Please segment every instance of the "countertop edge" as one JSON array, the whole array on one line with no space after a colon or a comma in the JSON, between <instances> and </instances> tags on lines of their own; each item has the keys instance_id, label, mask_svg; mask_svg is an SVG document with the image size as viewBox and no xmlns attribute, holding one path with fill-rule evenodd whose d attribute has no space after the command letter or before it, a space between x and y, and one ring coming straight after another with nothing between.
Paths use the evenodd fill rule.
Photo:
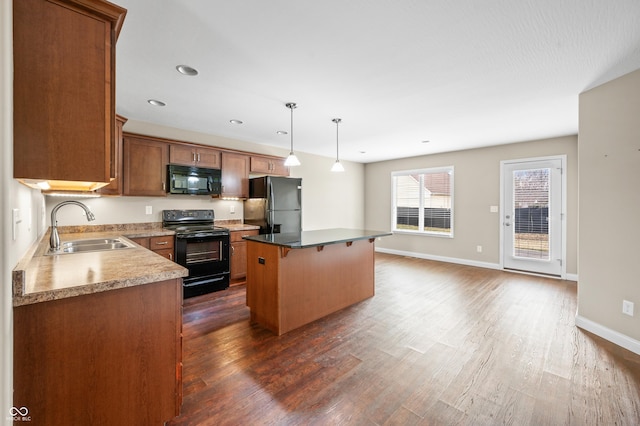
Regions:
<instances>
[{"instance_id":1,"label":"countertop edge","mask_svg":"<svg viewBox=\"0 0 640 426\"><path fill-rule=\"evenodd\" d=\"M48 247L49 230L34 243L20 260L12 271L12 305L15 307L95 293L180 278L188 276L188 270L181 266L136 244L136 252L143 257L152 256L153 261L162 263L165 267L158 272L154 272L138 274L122 274L123 278L106 279L102 281L87 283L80 283L76 285L26 293L27 281L31 277L27 274L34 274L39 271L33 265L37 258L43 256ZM174 231L159 229L144 229L140 230L129 229L124 230L100 232L99 235L108 235L129 238L174 235ZM87 238L87 234L73 233L61 234L62 238L70 239ZM60 256L77 256L72 254ZM104 252L105 255L113 252Z\"/></svg>"},{"instance_id":2,"label":"countertop edge","mask_svg":"<svg viewBox=\"0 0 640 426\"><path fill-rule=\"evenodd\" d=\"M392 232L372 230L348 229L343 229L346 231L361 231L366 232L366 235L355 236L351 236L344 238L330 239L307 244L299 244L299 241L287 243L288 242L268 241L264 240L267 236L263 235L253 236L246 236L242 239L259 243L268 244L293 249L301 249L310 248L334 244L346 243L354 241L369 239L392 235ZM301 233L326 232L341 230L341 228L333 228L331 229L312 231L304 231ZM279 235L277 234L268 234L271 235Z\"/></svg>"}]
</instances>

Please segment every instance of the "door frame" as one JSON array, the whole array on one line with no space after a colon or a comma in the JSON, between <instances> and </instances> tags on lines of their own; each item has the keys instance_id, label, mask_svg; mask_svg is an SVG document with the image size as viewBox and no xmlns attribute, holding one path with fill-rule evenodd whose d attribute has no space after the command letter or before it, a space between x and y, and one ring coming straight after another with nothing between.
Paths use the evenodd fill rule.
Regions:
<instances>
[{"instance_id":1,"label":"door frame","mask_svg":"<svg viewBox=\"0 0 640 426\"><path fill-rule=\"evenodd\" d=\"M553 156L535 157L506 160L500 161L500 201L499 218L500 240L500 257L499 266L501 270L560 279L566 279L567 249L567 228L566 224L567 200L567 155L551 155ZM561 189L562 193L561 200L561 243L561 276L541 274L533 272L519 271L504 268L504 254L505 249L504 245L504 228L505 206L504 194L505 186L504 182L505 176L505 166L515 164L540 161L548 161L551 160L560 160L561 164Z\"/></svg>"}]
</instances>

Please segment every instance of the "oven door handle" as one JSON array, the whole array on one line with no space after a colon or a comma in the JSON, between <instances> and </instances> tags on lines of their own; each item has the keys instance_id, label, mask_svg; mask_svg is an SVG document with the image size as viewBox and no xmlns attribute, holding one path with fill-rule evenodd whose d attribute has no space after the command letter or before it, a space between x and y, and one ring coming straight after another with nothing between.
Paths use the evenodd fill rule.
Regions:
<instances>
[{"instance_id":1,"label":"oven door handle","mask_svg":"<svg viewBox=\"0 0 640 426\"><path fill-rule=\"evenodd\" d=\"M196 234L192 234L180 235L176 237L179 239L186 239L188 240L202 238L209 239L214 238L218 238L222 239L228 236L228 234L222 233L198 233Z\"/></svg>"},{"instance_id":2,"label":"oven door handle","mask_svg":"<svg viewBox=\"0 0 640 426\"><path fill-rule=\"evenodd\" d=\"M187 288L190 287L197 286L205 284L209 284L224 280L226 278L223 276L220 277L218 277L202 281L198 281L190 283L185 283L184 282L183 287Z\"/></svg>"}]
</instances>

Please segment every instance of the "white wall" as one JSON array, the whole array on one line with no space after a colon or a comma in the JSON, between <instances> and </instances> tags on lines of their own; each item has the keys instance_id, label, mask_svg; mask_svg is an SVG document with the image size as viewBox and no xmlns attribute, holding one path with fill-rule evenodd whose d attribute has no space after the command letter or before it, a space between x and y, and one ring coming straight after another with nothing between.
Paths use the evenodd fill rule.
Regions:
<instances>
[{"instance_id":1,"label":"white wall","mask_svg":"<svg viewBox=\"0 0 640 426\"><path fill-rule=\"evenodd\" d=\"M376 243L377 247L395 252L407 252L417 256L446 260L487 267L497 267L500 263L500 214L490 212L490 206L500 206L500 161L558 155L567 155L567 274L577 274L577 205L578 191L577 136L568 136L557 138L415 157L367 164L365 168L366 228L388 230L391 226L391 172L434 167L454 166L454 238L401 234L383 238ZM484 248L479 254L476 248L479 244Z\"/></svg>"},{"instance_id":2,"label":"white wall","mask_svg":"<svg viewBox=\"0 0 640 426\"><path fill-rule=\"evenodd\" d=\"M357 163L344 162L346 171L342 173L333 173L329 171L335 160L331 158L297 152L302 165L291 169L291 176L303 178L302 209L302 220L303 230L340 227L347 228L361 228L364 224L364 195L362 189L364 185L364 165ZM243 201L219 200L204 196L192 196L170 195L166 197L107 197L82 199L70 197L46 197L46 222L50 225L50 212L57 203L69 199L79 200L89 206L96 217L92 224L160 222L162 209L213 209L217 219L243 220ZM221 137L129 120L124 127L125 132L134 133L270 155L286 156L289 152L284 150ZM87 224L83 210L73 206L67 206L57 212L58 226ZM153 215L145 215L145 206L152 206ZM231 213L232 206L235 212Z\"/></svg>"},{"instance_id":3,"label":"white wall","mask_svg":"<svg viewBox=\"0 0 640 426\"><path fill-rule=\"evenodd\" d=\"M39 220L44 209L44 200L38 191L33 191L13 180L13 133L12 128L13 116L12 85L12 10L10 1L1 1L0 6L0 39L2 44L0 54L0 183L2 189L0 197L0 219L2 223L0 230L0 240L1 248L0 266L2 285L0 293L0 325L2 344L2 352L0 356L0 423L9 425L13 423L8 416L9 410L12 405L13 333L12 296L12 282L11 271L18 261L43 231L43 223ZM21 220L16 229L16 240L13 239L12 224L12 209L17 209Z\"/></svg>"},{"instance_id":4,"label":"white wall","mask_svg":"<svg viewBox=\"0 0 640 426\"><path fill-rule=\"evenodd\" d=\"M581 94L579 108L580 213L579 258L580 277L578 291L578 316L575 323L640 354L640 266L638 245L640 241L640 117L640 70L631 73ZM635 303L635 317L622 314L622 302L624 298Z\"/></svg>"}]
</instances>

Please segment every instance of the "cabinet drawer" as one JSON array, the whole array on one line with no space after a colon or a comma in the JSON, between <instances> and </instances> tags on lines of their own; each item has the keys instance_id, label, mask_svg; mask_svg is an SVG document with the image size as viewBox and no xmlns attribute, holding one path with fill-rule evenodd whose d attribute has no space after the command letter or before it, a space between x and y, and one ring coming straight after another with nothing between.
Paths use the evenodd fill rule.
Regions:
<instances>
[{"instance_id":1,"label":"cabinet drawer","mask_svg":"<svg viewBox=\"0 0 640 426\"><path fill-rule=\"evenodd\" d=\"M232 242L236 242L243 241L243 237L246 236L258 235L259 234L259 230L255 229L256 230L248 230L232 231L230 234L230 241Z\"/></svg>"},{"instance_id":2,"label":"cabinet drawer","mask_svg":"<svg viewBox=\"0 0 640 426\"><path fill-rule=\"evenodd\" d=\"M161 249L173 249L174 245L174 235L168 235L166 236L159 236L150 238L149 248L154 251Z\"/></svg>"}]
</instances>

